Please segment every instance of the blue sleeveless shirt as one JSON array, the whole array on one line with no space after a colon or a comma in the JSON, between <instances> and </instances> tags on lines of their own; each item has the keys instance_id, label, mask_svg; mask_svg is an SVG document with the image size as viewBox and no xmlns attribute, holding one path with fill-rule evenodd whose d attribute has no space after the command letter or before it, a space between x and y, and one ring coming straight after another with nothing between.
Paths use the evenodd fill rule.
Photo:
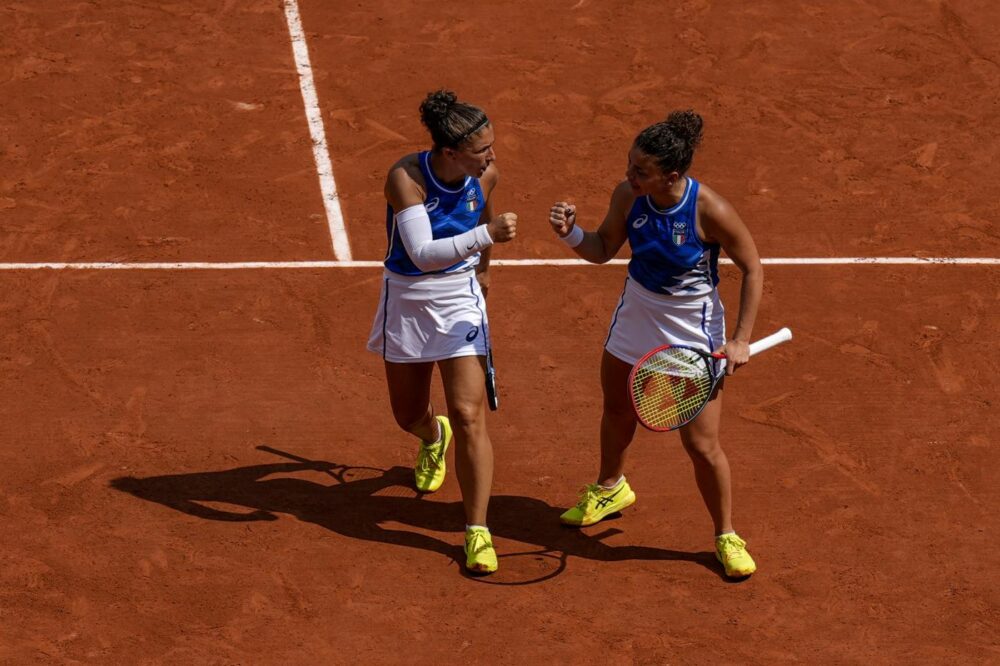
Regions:
<instances>
[{"instance_id":1,"label":"blue sleeveless shirt","mask_svg":"<svg viewBox=\"0 0 1000 666\"><path fill-rule=\"evenodd\" d=\"M479 179L467 177L463 184L454 189L447 188L436 179L430 166L430 152L425 151L418 154L419 167L424 178L426 193L424 205L430 219L433 239L447 238L472 230L479 221L486 201ZM391 206L387 205L386 223L388 248L384 263L387 269L397 274L416 276L428 274L460 272L479 264L480 253L476 253L445 269L427 272L420 270L412 261L405 249L395 223L395 213Z\"/></svg>"},{"instance_id":2,"label":"blue sleeveless shirt","mask_svg":"<svg viewBox=\"0 0 1000 666\"><path fill-rule=\"evenodd\" d=\"M632 254L628 267L629 275L645 288L655 293L686 296L697 296L711 293L719 281L717 266L720 249L719 244L706 244L699 239L696 230L696 211L699 182L686 176L685 192L680 202L666 211L658 209L648 195L636 199L627 217L627 232Z\"/></svg>"}]
</instances>

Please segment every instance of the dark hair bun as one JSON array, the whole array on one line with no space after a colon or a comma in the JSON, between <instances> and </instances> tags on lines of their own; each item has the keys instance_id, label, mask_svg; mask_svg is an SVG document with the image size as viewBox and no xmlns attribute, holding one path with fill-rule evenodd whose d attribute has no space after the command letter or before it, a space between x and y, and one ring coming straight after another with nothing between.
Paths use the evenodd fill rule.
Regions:
<instances>
[{"instance_id":1,"label":"dark hair bun","mask_svg":"<svg viewBox=\"0 0 1000 666\"><path fill-rule=\"evenodd\" d=\"M434 92L429 93L420 106L420 114L422 122L429 127L438 125L447 116L458 100L457 96L454 92L442 89Z\"/></svg>"},{"instance_id":2,"label":"dark hair bun","mask_svg":"<svg viewBox=\"0 0 1000 666\"><path fill-rule=\"evenodd\" d=\"M455 148L473 134L489 124L488 118L480 108L465 102L459 101L457 95L450 90L440 89L428 94L420 106L421 120L430 132L435 148L446 147Z\"/></svg>"},{"instance_id":3,"label":"dark hair bun","mask_svg":"<svg viewBox=\"0 0 1000 666\"><path fill-rule=\"evenodd\" d=\"M665 174L674 171L684 175L691 166L695 150L702 140L703 120L699 114L690 109L671 112L667 119L646 128L637 136L634 145L647 154L655 158L658 166Z\"/></svg>"},{"instance_id":4,"label":"dark hair bun","mask_svg":"<svg viewBox=\"0 0 1000 666\"><path fill-rule=\"evenodd\" d=\"M686 141L691 148L697 147L700 143L702 139L703 119L695 110L687 109L689 110L675 111L669 114L666 123L675 134L680 138Z\"/></svg>"}]
</instances>

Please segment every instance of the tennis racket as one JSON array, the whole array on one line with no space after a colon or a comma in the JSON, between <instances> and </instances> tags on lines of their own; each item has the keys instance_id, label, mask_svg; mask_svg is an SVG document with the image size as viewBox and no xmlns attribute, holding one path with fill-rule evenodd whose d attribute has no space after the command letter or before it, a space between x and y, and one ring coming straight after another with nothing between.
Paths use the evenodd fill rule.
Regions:
<instances>
[{"instance_id":1,"label":"tennis racket","mask_svg":"<svg viewBox=\"0 0 1000 666\"><path fill-rule=\"evenodd\" d=\"M486 360L485 383L488 404L491 411L497 411L499 404L496 382L496 375L493 361L492 348L490 340L489 330L484 321L483 326L484 336L486 347Z\"/></svg>"},{"instance_id":2,"label":"tennis racket","mask_svg":"<svg viewBox=\"0 0 1000 666\"><path fill-rule=\"evenodd\" d=\"M684 345L664 345L649 352L632 367L628 382L631 401L639 421L646 428L659 432L675 430L691 422L705 407L722 376L720 361L726 358L722 353L710 353ZM751 356L792 339L791 329L783 328L778 331L751 344L749 350Z\"/></svg>"},{"instance_id":3,"label":"tennis racket","mask_svg":"<svg viewBox=\"0 0 1000 666\"><path fill-rule=\"evenodd\" d=\"M486 362L487 366L486 371L486 388L488 403L491 411L496 411L499 405L496 384L495 370L493 364L492 350L488 348L487 351Z\"/></svg>"}]
</instances>

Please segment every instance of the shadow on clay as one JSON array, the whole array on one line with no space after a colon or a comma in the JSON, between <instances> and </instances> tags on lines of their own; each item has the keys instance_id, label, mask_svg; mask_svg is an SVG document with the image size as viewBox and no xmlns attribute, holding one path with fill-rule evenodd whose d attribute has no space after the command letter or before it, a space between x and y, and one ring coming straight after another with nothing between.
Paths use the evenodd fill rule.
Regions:
<instances>
[{"instance_id":1,"label":"shadow on clay","mask_svg":"<svg viewBox=\"0 0 1000 666\"><path fill-rule=\"evenodd\" d=\"M412 488L413 469L396 465L388 469L349 466L323 461L312 461L263 445L257 449L278 455L293 461L249 466L226 470L146 477L121 477L110 481L112 488L202 519L235 522L279 520L279 514L287 514L347 537L431 551L451 559L465 575L463 548L419 532L386 528L386 524L410 526L417 529L445 533L462 531L462 502L431 502ZM502 572L507 557L525 557L540 565L522 580L508 580L495 576L475 579L496 584L531 584L551 579L566 571L569 556L604 561L643 560L676 560L696 563L725 578L712 552L693 553L645 546L610 546L601 540L620 531L610 528L596 534L562 526L557 519L561 510L535 498L495 494L490 501L490 528L494 536L537 546L537 550L505 554L498 549ZM288 475L309 471L326 473L332 481L328 484ZM245 512L222 510L205 503L223 503L247 508Z\"/></svg>"}]
</instances>

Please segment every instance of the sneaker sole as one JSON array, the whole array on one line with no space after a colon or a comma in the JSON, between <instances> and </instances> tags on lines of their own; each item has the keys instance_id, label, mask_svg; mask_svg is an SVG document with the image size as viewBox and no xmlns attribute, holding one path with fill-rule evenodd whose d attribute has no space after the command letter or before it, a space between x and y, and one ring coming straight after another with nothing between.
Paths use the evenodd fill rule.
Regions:
<instances>
[{"instance_id":1,"label":"sneaker sole","mask_svg":"<svg viewBox=\"0 0 1000 666\"><path fill-rule=\"evenodd\" d=\"M465 567L467 572L474 575L486 575L495 572L499 566L495 565L491 566L485 563L472 563L471 565L467 559ZM466 555L468 557L467 552Z\"/></svg>"},{"instance_id":2,"label":"sneaker sole","mask_svg":"<svg viewBox=\"0 0 1000 666\"><path fill-rule=\"evenodd\" d=\"M736 579L749 577L755 573L757 569L754 569L750 571L726 571L725 573L727 577Z\"/></svg>"},{"instance_id":3,"label":"sneaker sole","mask_svg":"<svg viewBox=\"0 0 1000 666\"><path fill-rule=\"evenodd\" d=\"M590 526L597 523L611 515L618 513L634 504L636 500L634 490L619 503L610 507L606 510L594 515L588 520L584 520L580 522L574 522L568 521L560 517L561 522L566 525L580 527Z\"/></svg>"},{"instance_id":4,"label":"sneaker sole","mask_svg":"<svg viewBox=\"0 0 1000 666\"><path fill-rule=\"evenodd\" d=\"M747 578L754 574L756 570L748 572L726 572L726 576L730 578L738 579Z\"/></svg>"},{"instance_id":5,"label":"sneaker sole","mask_svg":"<svg viewBox=\"0 0 1000 666\"><path fill-rule=\"evenodd\" d=\"M418 492L423 493L432 493L438 491L443 484L444 480L444 479L438 484L433 486L429 486L425 488L420 486L420 485L415 479L415 488Z\"/></svg>"},{"instance_id":6,"label":"sneaker sole","mask_svg":"<svg viewBox=\"0 0 1000 666\"><path fill-rule=\"evenodd\" d=\"M756 567L748 571L744 570L725 570L725 566L720 557L716 554L716 558L722 566L723 564L724 572L727 577L739 579L748 577L752 575L756 572Z\"/></svg>"}]
</instances>

